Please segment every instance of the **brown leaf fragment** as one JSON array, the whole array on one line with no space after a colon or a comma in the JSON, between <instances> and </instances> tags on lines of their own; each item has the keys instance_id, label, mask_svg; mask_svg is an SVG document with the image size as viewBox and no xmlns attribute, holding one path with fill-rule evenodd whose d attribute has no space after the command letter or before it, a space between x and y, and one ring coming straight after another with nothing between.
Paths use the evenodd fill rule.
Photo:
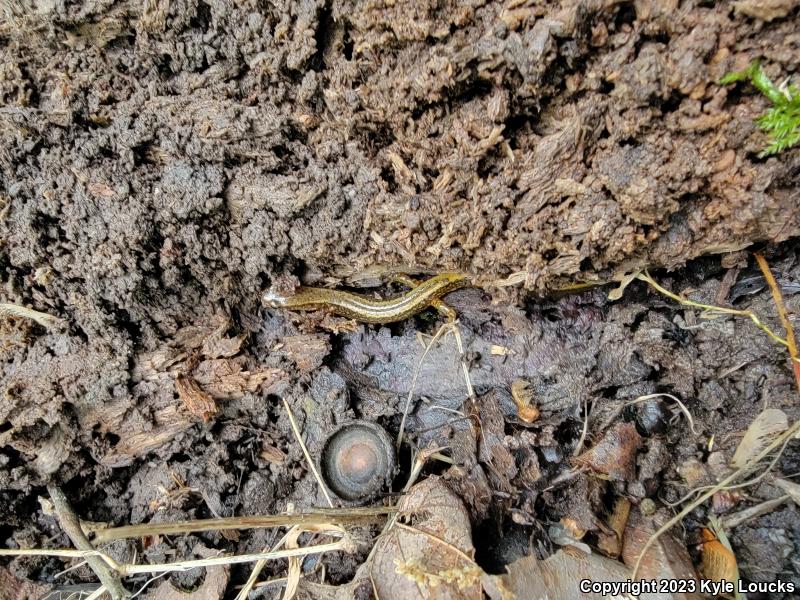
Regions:
<instances>
[{"instance_id":1,"label":"brown leaf fragment","mask_svg":"<svg viewBox=\"0 0 800 600\"><path fill-rule=\"evenodd\" d=\"M284 346L283 350L302 372L311 372L320 366L331 349L330 341L327 335L317 334L288 336L283 339Z\"/></svg>"},{"instance_id":2,"label":"brown leaf fragment","mask_svg":"<svg viewBox=\"0 0 800 600\"><path fill-rule=\"evenodd\" d=\"M262 459L275 464L280 465L284 464L287 456L280 449L272 445L264 444L259 455Z\"/></svg>"},{"instance_id":3,"label":"brown leaf fragment","mask_svg":"<svg viewBox=\"0 0 800 600\"><path fill-rule=\"evenodd\" d=\"M438 478L432 477L414 486L398 505L399 512L412 512L420 514L410 525L399 523L377 541L372 561L364 566L375 588L375 596L379 598L436 599L476 599L482 598L480 580L482 572L472 559L473 547L469 517L459 498Z\"/></svg>"},{"instance_id":4,"label":"brown leaf fragment","mask_svg":"<svg viewBox=\"0 0 800 600\"><path fill-rule=\"evenodd\" d=\"M711 530L704 527L701 531L702 540L701 551L702 573L704 577L715 582L726 581L735 583L738 579L738 567L736 558L732 551L723 544Z\"/></svg>"},{"instance_id":5,"label":"brown leaf fragment","mask_svg":"<svg viewBox=\"0 0 800 600\"><path fill-rule=\"evenodd\" d=\"M48 585L42 585L18 578L4 567L0 566L0 600L27 600L33 598L42 598L46 597L48 592L52 587Z\"/></svg>"},{"instance_id":6,"label":"brown leaf fragment","mask_svg":"<svg viewBox=\"0 0 800 600\"><path fill-rule=\"evenodd\" d=\"M207 322L196 325L190 325L182 328L175 333L174 340L176 345L187 350L194 350L202 347L206 339L214 335L221 336L230 327L230 321L225 315L216 314L208 318Z\"/></svg>"},{"instance_id":7,"label":"brown leaf fragment","mask_svg":"<svg viewBox=\"0 0 800 600\"><path fill-rule=\"evenodd\" d=\"M636 455L642 441L641 436L637 433L634 423L619 423L606 432L604 436L594 447L575 458L576 465L587 466L596 472L604 474L615 480L634 481L636 473Z\"/></svg>"},{"instance_id":8,"label":"brown leaf fragment","mask_svg":"<svg viewBox=\"0 0 800 600\"><path fill-rule=\"evenodd\" d=\"M607 533L601 531L599 535L598 546L601 551L611 558L616 558L621 554L623 537L629 517L631 508L631 503L625 497L618 497L615 502L613 510L608 520L608 525L611 531Z\"/></svg>"},{"instance_id":9,"label":"brown leaf fragment","mask_svg":"<svg viewBox=\"0 0 800 600\"><path fill-rule=\"evenodd\" d=\"M155 411L152 419L155 425L148 430L134 429L124 426L115 432L120 437L120 441L100 460L103 465L113 467L126 466L135 458L143 455L167 442L181 432L187 429L193 425L193 419L183 411L176 402L171 405L163 407Z\"/></svg>"},{"instance_id":10,"label":"brown leaf fragment","mask_svg":"<svg viewBox=\"0 0 800 600\"><path fill-rule=\"evenodd\" d=\"M213 334L204 340L201 351L204 356L208 358L217 358L234 356L240 352L245 336L241 335L233 337L229 337Z\"/></svg>"},{"instance_id":11,"label":"brown leaf fragment","mask_svg":"<svg viewBox=\"0 0 800 600\"><path fill-rule=\"evenodd\" d=\"M580 580L587 579L597 582L620 582L630 578L630 570L618 562L596 555L587 555L578 551L569 551L561 550L544 560L539 560L531 555L517 560L506 567L507 573L503 575L486 577L484 581L486 593L492 600L500 600L537 598L566 598L599 599L604 597L599 594L585 593L580 590Z\"/></svg>"},{"instance_id":12,"label":"brown leaf fragment","mask_svg":"<svg viewBox=\"0 0 800 600\"><path fill-rule=\"evenodd\" d=\"M286 373L282 369L272 368L264 368L252 371L245 370L239 360L227 358L205 360L199 363L193 372L194 379L199 383L203 390L217 400L234 400L242 398L245 393L254 393L261 387L268 388L286 377Z\"/></svg>"},{"instance_id":13,"label":"brown leaf fragment","mask_svg":"<svg viewBox=\"0 0 800 600\"><path fill-rule=\"evenodd\" d=\"M210 395L201 389L197 382L192 378L180 372L175 381L176 389L181 400L190 413L208 422L217 411L216 404Z\"/></svg>"},{"instance_id":14,"label":"brown leaf fragment","mask_svg":"<svg viewBox=\"0 0 800 600\"><path fill-rule=\"evenodd\" d=\"M685 546L671 530L661 535L647 551L639 569L638 576L642 579L698 579L693 564ZM643 547L654 533L667 520L658 513L653 517L644 517L636 510L631 512L623 540L622 557L624 564L633 568ZM697 594L672 594L674 599L698 599L703 596ZM699 583L695 586L699 589Z\"/></svg>"},{"instance_id":15,"label":"brown leaf fragment","mask_svg":"<svg viewBox=\"0 0 800 600\"><path fill-rule=\"evenodd\" d=\"M107 198L111 198L115 196L115 191L108 184L100 182L93 182L88 185L87 189L91 195Z\"/></svg>"}]
</instances>

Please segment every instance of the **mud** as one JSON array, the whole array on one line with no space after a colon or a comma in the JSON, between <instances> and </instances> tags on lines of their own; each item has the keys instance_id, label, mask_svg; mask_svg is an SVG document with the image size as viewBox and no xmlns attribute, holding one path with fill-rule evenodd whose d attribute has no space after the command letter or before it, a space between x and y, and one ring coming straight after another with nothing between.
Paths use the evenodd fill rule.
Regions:
<instances>
[{"instance_id":1,"label":"mud","mask_svg":"<svg viewBox=\"0 0 800 600\"><path fill-rule=\"evenodd\" d=\"M800 150L759 160L764 138L752 121L768 103L746 85L720 87L719 77L759 56L773 80L797 77L798 8L760 17L730 3L581 1L546 3L305 1L270 4L155 0L143 3L0 2L0 301L25 305L65 319L62 327L48 329L18 318L0 325L0 536L6 547L69 543L37 501L49 481L62 483L85 519L118 523L264 513L321 502L279 398L293 406L313 454L337 422L356 417L379 421L394 435L423 348L416 332L435 333L431 315L383 328L336 321L296 321L260 306L260 295L275 282L351 283L375 264L424 274L455 269L471 274L479 288L452 293L478 405L466 406L461 360L452 335L430 351L419 372L408 428L416 444L451 445L456 465L440 473L464 501L479 532L519 531L541 536L537 521L569 516L594 531L604 491L584 476L550 487L568 471L589 406L589 447L622 418L643 436L635 475L610 484L616 494L677 500L684 482L677 467L707 458L702 441L714 434L720 451L732 453L739 435L766 403L797 418L796 397L783 352L746 321L707 321L634 283L618 303L608 302L608 287L558 298L541 296L571 284L612 279L649 265L664 285L698 300L751 307L777 327L770 296L740 249L762 242L780 244L800 233ZM737 552L759 565L769 544L798 548L796 507L787 507L733 535ZM262 530L231 540L212 533L153 545L148 558L159 560L207 547L256 552L280 537ZM797 242L767 246L793 316L798 312ZM518 420L508 388L515 379L527 379L543 417L532 426ZM671 404L625 406L637 396L665 390L685 400L694 414L697 438ZM49 583L63 563L37 557L10 563L17 576ZM799 566L784 552L770 555L768 572L742 569L754 581L788 572L797 580ZM351 577L362 554L328 561L332 581ZM799 459L790 445L782 464L790 474ZM73 575L76 582L92 580L85 568ZM234 567L230 580L243 581L246 571Z\"/></svg>"}]
</instances>

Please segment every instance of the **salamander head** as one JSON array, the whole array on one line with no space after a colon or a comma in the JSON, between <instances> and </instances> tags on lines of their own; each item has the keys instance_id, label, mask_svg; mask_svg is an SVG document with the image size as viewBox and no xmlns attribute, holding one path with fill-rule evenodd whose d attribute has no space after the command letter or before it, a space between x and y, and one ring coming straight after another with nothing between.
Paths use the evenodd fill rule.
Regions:
<instances>
[{"instance_id":1,"label":"salamander head","mask_svg":"<svg viewBox=\"0 0 800 600\"><path fill-rule=\"evenodd\" d=\"M264 293L262 297L262 305L266 307L275 308L280 308L285 306L286 301L287 297L283 295L276 292L272 288Z\"/></svg>"}]
</instances>

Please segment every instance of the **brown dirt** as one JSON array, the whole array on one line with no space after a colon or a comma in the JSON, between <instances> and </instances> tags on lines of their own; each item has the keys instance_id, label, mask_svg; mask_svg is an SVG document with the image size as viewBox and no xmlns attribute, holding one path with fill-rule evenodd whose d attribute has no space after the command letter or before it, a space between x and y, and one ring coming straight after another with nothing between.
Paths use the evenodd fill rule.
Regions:
<instances>
[{"instance_id":1,"label":"brown dirt","mask_svg":"<svg viewBox=\"0 0 800 600\"><path fill-rule=\"evenodd\" d=\"M0 331L0 538L7 547L68 543L36 501L50 480L63 483L85 519L121 523L238 514L261 514L315 503L316 491L277 396L291 400L313 452L336 423L354 415L379 421L394 433L420 350L414 331L431 327L425 318L393 327L342 327L336 335L260 307L260 295L272 284L294 275L305 283L334 284L379 263L423 273L455 269L469 272L482 289L454 293L478 395L481 433L467 421L444 426L448 414L428 406L462 409L464 390L452 338L430 355L416 389L426 400L413 414L409 427L420 443L449 444L458 465L442 475L465 501L474 527L493 541L476 548L483 564L499 568L520 553L498 545L498 532L531 537L544 521L567 516L596 531L598 508L614 490L637 502L644 497L678 499L679 467L693 460L706 465L709 435L727 455L765 402L800 417L784 354L746 321L703 321L635 283L619 303L608 303L606 290L538 302L523 297L579 282L610 279L644 266L681 270L664 284L708 302L733 302L769 317L775 308L742 254L700 258L767 242L778 244L800 233L800 149L758 160L765 139L752 122L768 102L746 85L719 87L719 77L759 56L775 81L798 76L798 8L768 22L734 10L733 3L567 0L557 6L536 2L208 2L197 0L70 4L0 1L0 298L64 318L64 327L49 330L22 320L5 320ZM603 486L585 476L550 491L547 485L567 468L582 425L584 401L592 406L589 445L623 418L643 435L633 476ZM782 575L800 582L798 508L790 504L732 535L748 578L759 580ZM800 306L796 241L769 247L795 322ZM196 546L253 552L278 539L275 533L255 532L235 541L209 534L173 543L187 557ZM516 378L528 379L544 417L531 428L516 422L508 388ZM623 401L658 390L684 398L698 421L699 438L663 403L624 408ZM64 563L44 558L11 562L16 575L47 583ZM329 582L347 581L364 555L329 561ZM791 446L777 469L796 473L800 459ZM147 549L152 561L173 555L169 541ZM501 359L490 353L493 344L516 350ZM744 269L733 280L720 265ZM785 549L764 559L772 542ZM241 582L244 570L232 569L231 582ZM92 580L85 568L72 576Z\"/></svg>"}]
</instances>

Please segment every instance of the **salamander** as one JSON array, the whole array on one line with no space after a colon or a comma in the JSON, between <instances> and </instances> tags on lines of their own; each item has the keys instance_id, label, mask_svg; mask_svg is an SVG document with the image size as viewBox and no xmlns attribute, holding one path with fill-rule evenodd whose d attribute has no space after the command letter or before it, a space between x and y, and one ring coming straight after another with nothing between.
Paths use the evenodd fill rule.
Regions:
<instances>
[{"instance_id":1,"label":"salamander","mask_svg":"<svg viewBox=\"0 0 800 600\"><path fill-rule=\"evenodd\" d=\"M455 318L455 312L439 299L454 290L470 285L468 277L459 273L445 272L418 283L410 291L390 299L378 300L360 294L325 288L299 287L294 295L283 296L268 292L261 298L264 304L272 308L307 311L314 310L326 310L332 313L366 323L388 323L404 320L430 307L434 307L449 318ZM406 277L397 277L399 281L413 285L415 281Z\"/></svg>"}]
</instances>

